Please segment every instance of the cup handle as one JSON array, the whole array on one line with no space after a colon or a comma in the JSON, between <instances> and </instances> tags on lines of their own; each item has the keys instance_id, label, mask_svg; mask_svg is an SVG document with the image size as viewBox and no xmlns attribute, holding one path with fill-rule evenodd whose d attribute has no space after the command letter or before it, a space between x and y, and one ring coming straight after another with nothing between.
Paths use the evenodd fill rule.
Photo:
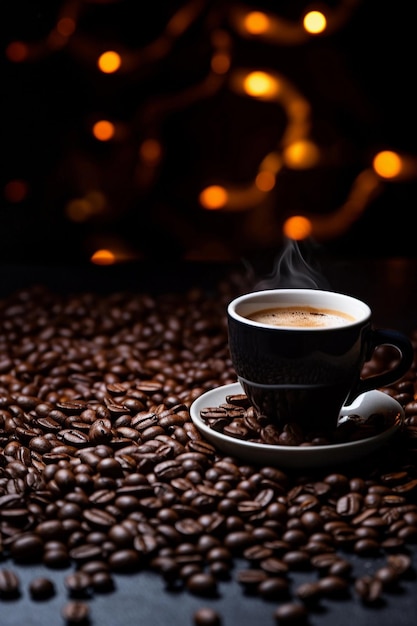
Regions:
<instances>
[{"instance_id":1,"label":"cup handle","mask_svg":"<svg viewBox=\"0 0 417 626\"><path fill-rule=\"evenodd\" d=\"M399 352L401 358L396 366L389 370L380 374L359 379L354 387L349 393L347 398L345 404L349 405L353 402L355 398L365 392L389 385L395 382L405 375L412 365L414 358L414 349L408 337L398 331L383 329L374 329L370 331L370 340L368 348L367 360L370 360L374 351L378 346L385 345L393 347Z\"/></svg>"}]
</instances>

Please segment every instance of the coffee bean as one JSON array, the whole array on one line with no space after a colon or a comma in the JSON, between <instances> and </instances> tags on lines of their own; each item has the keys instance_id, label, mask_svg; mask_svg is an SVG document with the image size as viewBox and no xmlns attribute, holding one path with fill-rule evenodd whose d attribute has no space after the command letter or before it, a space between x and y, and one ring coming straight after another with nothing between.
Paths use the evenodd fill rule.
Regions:
<instances>
[{"instance_id":1,"label":"coffee bean","mask_svg":"<svg viewBox=\"0 0 417 626\"><path fill-rule=\"evenodd\" d=\"M321 594L327 597L333 598L336 597L344 597L348 595L349 587L348 581L344 578L339 576L333 575L329 575L323 577L319 579L318 584Z\"/></svg>"},{"instance_id":2,"label":"coffee bean","mask_svg":"<svg viewBox=\"0 0 417 626\"><path fill-rule=\"evenodd\" d=\"M69 428L60 431L59 435L64 444L68 444L68 445L76 447L80 447L87 446L89 442L88 434L84 433L79 430Z\"/></svg>"},{"instance_id":3,"label":"coffee bean","mask_svg":"<svg viewBox=\"0 0 417 626\"><path fill-rule=\"evenodd\" d=\"M91 528L103 529L106 530L113 526L117 521L115 517L111 514L104 510L96 508L92 508L87 510L83 514L83 518L90 524Z\"/></svg>"},{"instance_id":4,"label":"coffee bean","mask_svg":"<svg viewBox=\"0 0 417 626\"><path fill-rule=\"evenodd\" d=\"M29 586L29 592L31 596L34 600L47 600L55 595L55 586L53 582L48 578L42 577L38 577L30 581Z\"/></svg>"},{"instance_id":5,"label":"coffee bean","mask_svg":"<svg viewBox=\"0 0 417 626\"><path fill-rule=\"evenodd\" d=\"M400 575L407 573L411 566L411 557L406 554L395 554L391 555L388 555L387 560L388 565L393 569Z\"/></svg>"},{"instance_id":6,"label":"coffee bean","mask_svg":"<svg viewBox=\"0 0 417 626\"><path fill-rule=\"evenodd\" d=\"M258 589L259 585L266 580L268 576L267 576L266 572L260 569L245 569L239 571L236 576L236 579L241 586L244 587L245 591L250 593Z\"/></svg>"},{"instance_id":7,"label":"coffee bean","mask_svg":"<svg viewBox=\"0 0 417 626\"><path fill-rule=\"evenodd\" d=\"M20 594L20 580L17 574L13 570L6 568L0 568L0 597L7 598L17 598Z\"/></svg>"},{"instance_id":8,"label":"coffee bean","mask_svg":"<svg viewBox=\"0 0 417 626\"><path fill-rule=\"evenodd\" d=\"M329 575L339 576L342 577L346 577L350 576L352 569L352 564L344 558L337 558L330 566L328 570Z\"/></svg>"},{"instance_id":9,"label":"coffee bean","mask_svg":"<svg viewBox=\"0 0 417 626\"><path fill-rule=\"evenodd\" d=\"M65 586L71 595L71 596L78 597L88 596L90 592L91 582L91 577L85 571L79 570L67 575L64 581Z\"/></svg>"},{"instance_id":10,"label":"coffee bean","mask_svg":"<svg viewBox=\"0 0 417 626\"><path fill-rule=\"evenodd\" d=\"M354 584L354 588L361 601L365 604L375 605L381 603L382 589L382 581L379 580L368 575L356 578Z\"/></svg>"},{"instance_id":11,"label":"coffee bean","mask_svg":"<svg viewBox=\"0 0 417 626\"><path fill-rule=\"evenodd\" d=\"M100 444L109 442L113 438L112 425L110 419L96 419L89 428L88 434L88 438L91 444Z\"/></svg>"},{"instance_id":12,"label":"coffee bean","mask_svg":"<svg viewBox=\"0 0 417 626\"><path fill-rule=\"evenodd\" d=\"M66 623L71 625L80 624L85 625L89 623L90 611L89 606L85 602L77 601L71 601L62 606L61 614Z\"/></svg>"},{"instance_id":13,"label":"coffee bean","mask_svg":"<svg viewBox=\"0 0 417 626\"><path fill-rule=\"evenodd\" d=\"M88 575L93 576L97 573L109 573L110 569L108 563L103 560L89 560L79 566L79 570L88 574Z\"/></svg>"},{"instance_id":14,"label":"coffee bean","mask_svg":"<svg viewBox=\"0 0 417 626\"><path fill-rule=\"evenodd\" d=\"M221 626L222 622L222 619L219 613L213 609L209 607L202 607L193 613L193 624L196 626Z\"/></svg>"},{"instance_id":15,"label":"coffee bean","mask_svg":"<svg viewBox=\"0 0 417 626\"><path fill-rule=\"evenodd\" d=\"M51 568L57 569L57 567L61 569L70 566L70 558L68 549L65 544L60 542L56 542L56 545L45 545L43 558L42 560L44 564Z\"/></svg>"},{"instance_id":16,"label":"coffee bean","mask_svg":"<svg viewBox=\"0 0 417 626\"><path fill-rule=\"evenodd\" d=\"M336 510L339 514L343 516L352 517L356 515L361 511L363 503L363 498L361 494L354 492L343 495L337 502L336 505Z\"/></svg>"},{"instance_id":17,"label":"coffee bean","mask_svg":"<svg viewBox=\"0 0 417 626\"><path fill-rule=\"evenodd\" d=\"M137 551L133 549L125 548L126 549L115 550L109 557L108 562L110 567L112 571L117 572L127 572L136 571L140 567L141 561L139 555Z\"/></svg>"},{"instance_id":18,"label":"coffee bean","mask_svg":"<svg viewBox=\"0 0 417 626\"><path fill-rule=\"evenodd\" d=\"M277 575L271 575L273 576L268 576L263 580L260 581L257 587L257 592L260 597L269 600L287 599L289 596L290 585L287 579L281 576Z\"/></svg>"},{"instance_id":19,"label":"coffee bean","mask_svg":"<svg viewBox=\"0 0 417 626\"><path fill-rule=\"evenodd\" d=\"M34 533L24 533L14 538L11 545L10 550L11 555L14 560L19 563L24 563L39 562L43 555L44 545L42 539Z\"/></svg>"},{"instance_id":20,"label":"coffee bean","mask_svg":"<svg viewBox=\"0 0 417 626\"><path fill-rule=\"evenodd\" d=\"M115 588L114 580L110 573L105 571L98 571L91 575L90 580L91 586L95 593L107 593L113 591Z\"/></svg>"},{"instance_id":21,"label":"coffee bean","mask_svg":"<svg viewBox=\"0 0 417 626\"><path fill-rule=\"evenodd\" d=\"M85 563L92 560L101 559L103 555L103 550L102 545L96 545L92 543L81 543L77 545L71 549L70 548L69 554L70 558L77 564ZM79 541L82 542L84 539L84 533L79 536Z\"/></svg>"},{"instance_id":22,"label":"coffee bean","mask_svg":"<svg viewBox=\"0 0 417 626\"><path fill-rule=\"evenodd\" d=\"M322 596L322 590L319 582L315 581L301 583L295 590L295 595L300 599L306 604L318 601Z\"/></svg>"},{"instance_id":23,"label":"coffee bean","mask_svg":"<svg viewBox=\"0 0 417 626\"><path fill-rule=\"evenodd\" d=\"M355 553L361 555L365 556L370 555L378 555L380 551L380 543L377 541L370 538L358 539L354 544L354 549Z\"/></svg>"},{"instance_id":24,"label":"coffee bean","mask_svg":"<svg viewBox=\"0 0 417 626\"><path fill-rule=\"evenodd\" d=\"M304 549L295 550L291 550L291 549L282 556L282 560L286 567L292 570L297 571L301 571L309 569L311 564L310 554Z\"/></svg>"},{"instance_id":25,"label":"coffee bean","mask_svg":"<svg viewBox=\"0 0 417 626\"><path fill-rule=\"evenodd\" d=\"M274 615L275 621L279 624L305 624L307 620L308 616L308 611L304 605L296 602L287 602L282 604L274 610Z\"/></svg>"},{"instance_id":26,"label":"coffee bean","mask_svg":"<svg viewBox=\"0 0 417 626\"><path fill-rule=\"evenodd\" d=\"M262 545L256 545L250 546L244 550L243 555L246 560L250 562L259 562L268 558L272 556L273 550Z\"/></svg>"},{"instance_id":27,"label":"coffee bean","mask_svg":"<svg viewBox=\"0 0 417 626\"><path fill-rule=\"evenodd\" d=\"M198 573L191 575L188 579L186 583L186 587L193 595L202 596L213 596L217 595L217 582L214 576L210 573L198 572Z\"/></svg>"}]
</instances>

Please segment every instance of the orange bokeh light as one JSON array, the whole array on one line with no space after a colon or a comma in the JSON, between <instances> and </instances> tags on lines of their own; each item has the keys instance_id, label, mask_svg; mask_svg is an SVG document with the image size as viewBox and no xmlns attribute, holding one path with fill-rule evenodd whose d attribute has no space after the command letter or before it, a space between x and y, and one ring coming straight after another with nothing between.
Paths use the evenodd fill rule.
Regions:
<instances>
[{"instance_id":1,"label":"orange bokeh light","mask_svg":"<svg viewBox=\"0 0 417 626\"><path fill-rule=\"evenodd\" d=\"M402 159L396 152L387 150L379 152L374 158L373 161L373 167L375 172L380 176L387 179L394 178L399 175L402 171L403 167Z\"/></svg>"},{"instance_id":2,"label":"orange bokeh light","mask_svg":"<svg viewBox=\"0 0 417 626\"><path fill-rule=\"evenodd\" d=\"M265 33L268 29L270 25L270 21L268 17L265 13L258 11L252 11L246 15L244 21L244 25L247 31L251 34L257 35Z\"/></svg>"},{"instance_id":3,"label":"orange bokeh light","mask_svg":"<svg viewBox=\"0 0 417 626\"><path fill-rule=\"evenodd\" d=\"M244 80L243 86L246 93L251 96L258 97L272 97L277 96L280 90L280 84L278 80L269 73L261 71L255 71L248 74Z\"/></svg>"},{"instance_id":4,"label":"orange bokeh light","mask_svg":"<svg viewBox=\"0 0 417 626\"><path fill-rule=\"evenodd\" d=\"M98 68L104 73L114 73L120 68L121 64L121 57L117 52L113 51L107 51L101 54L97 62Z\"/></svg>"},{"instance_id":5,"label":"orange bokeh light","mask_svg":"<svg viewBox=\"0 0 417 626\"><path fill-rule=\"evenodd\" d=\"M97 265L113 265L116 261L116 256L111 250L107 249L98 249L91 257L91 262Z\"/></svg>"},{"instance_id":6,"label":"orange bokeh light","mask_svg":"<svg viewBox=\"0 0 417 626\"><path fill-rule=\"evenodd\" d=\"M261 191L266 192L270 191L274 188L276 181L276 177L272 172L268 171L260 171L256 177L255 182L257 188Z\"/></svg>"},{"instance_id":7,"label":"orange bokeh light","mask_svg":"<svg viewBox=\"0 0 417 626\"><path fill-rule=\"evenodd\" d=\"M326 18L322 12L318 11L310 11L304 16L303 23L304 28L308 33L313 34L317 34L321 33L325 30L327 26L327 22Z\"/></svg>"},{"instance_id":8,"label":"orange bokeh light","mask_svg":"<svg viewBox=\"0 0 417 626\"><path fill-rule=\"evenodd\" d=\"M205 209L210 210L218 210L223 208L226 204L228 199L228 195L226 190L222 187L218 185L214 185L204 189L200 194L199 199L201 204Z\"/></svg>"},{"instance_id":9,"label":"orange bokeh light","mask_svg":"<svg viewBox=\"0 0 417 626\"><path fill-rule=\"evenodd\" d=\"M4 195L7 200L12 203L19 203L23 201L27 197L28 193L28 186L26 181L16 179L8 182L5 186L4 191Z\"/></svg>"},{"instance_id":10,"label":"orange bokeh light","mask_svg":"<svg viewBox=\"0 0 417 626\"><path fill-rule=\"evenodd\" d=\"M153 138L149 138L143 141L139 149L140 156L145 162L150 163L156 163L160 161L162 154L162 147L159 141Z\"/></svg>"},{"instance_id":11,"label":"orange bokeh light","mask_svg":"<svg viewBox=\"0 0 417 626\"><path fill-rule=\"evenodd\" d=\"M28 56L28 46L24 43L19 41L15 41L10 43L7 47L5 52L6 56L10 61L15 62L21 62L26 60Z\"/></svg>"},{"instance_id":12,"label":"orange bokeh light","mask_svg":"<svg viewBox=\"0 0 417 626\"><path fill-rule=\"evenodd\" d=\"M231 62L229 54L219 52L213 55L211 62L211 68L213 72L219 75L225 74L229 70Z\"/></svg>"},{"instance_id":13,"label":"orange bokeh light","mask_svg":"<svg viewBox=\"0 0 417 626\"><path fill-rule=\"evenodd\" d=\"M63 17L57 22L56 29L61 36L68 37L74 33L76 26L74 19L67 17Z\"/></svg>"},{"instance_id":14,"label":"orange bokeh light","mask_svg":"<svg viewBox=\"0 0 417 626\"><path fill-rule=\"evenodd\" d=\"M303 216L293 216L286 220L283 226L283 231L285 236L290 239L296 240L300 240L305 239L311 235L312 230L312 226L311 221L307 218Z\"/></svg>"},{"instance_id":15,"label":"orange bokeh light","mask_svg":"<svg viewBox=\"0 0 417 626\"><path fill-rule=\"evenodd\" d=\"M100 120L93 125L92 131L95 138L101 141L107 141L114 137L115 131L114 124L106 120Z\"/></svg>"}]
</instances>

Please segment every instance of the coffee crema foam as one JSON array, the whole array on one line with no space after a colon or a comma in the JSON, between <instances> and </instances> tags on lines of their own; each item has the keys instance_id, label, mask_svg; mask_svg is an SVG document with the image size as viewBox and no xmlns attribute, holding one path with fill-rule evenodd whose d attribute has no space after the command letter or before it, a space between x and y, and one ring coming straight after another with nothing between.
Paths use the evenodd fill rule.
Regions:
<instances>
[{"instance_id":1,"label":"coffee crema foam","mask_svg":"<svg viewBox=\"0 0 417 626\"><path fill-rule=\"evenodd\" d=\"M354 317L344 312L328 309L320 308L320 309L308 306L295 307L273 307L259 310L247 315L247 319L272 326L283 327L318 328L327 328L343 326L356 320Z\"/></svg>"}]
</instances>

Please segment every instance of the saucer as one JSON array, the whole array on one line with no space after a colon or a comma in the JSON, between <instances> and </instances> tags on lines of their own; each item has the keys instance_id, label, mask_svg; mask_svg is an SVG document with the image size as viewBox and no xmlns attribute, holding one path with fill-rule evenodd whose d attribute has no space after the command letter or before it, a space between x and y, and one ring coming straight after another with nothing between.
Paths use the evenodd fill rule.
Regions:
<instances>
[{"instance_id":1,"label":"saucer","mask_svg":"<svg viewBox=\"0 0 417 626\"><path fill-rule=\"evenodd\" d=\"M358 414L365 418L374 413L382 413L393 424L382 432L370 437L353 441L327 445L307 446L287 446L258 443L237 439L211 429L200 416L200 412L203 408L216 407L226 402L226 396L244 393L240 383L233 383L207 391L195 400L190 407L190 413L193 423L204 437L217 448L228 455L243 459L252 463L280 466L288 468L314 468L345 463L365 456L378 449L396 433L404 418L404 412L401 406L394 398L383 392L376 390L369 391L360 395L351 405L345 405L340 412L339 416L340 420L354 414Z\"/></svg>"}]
</instances>

